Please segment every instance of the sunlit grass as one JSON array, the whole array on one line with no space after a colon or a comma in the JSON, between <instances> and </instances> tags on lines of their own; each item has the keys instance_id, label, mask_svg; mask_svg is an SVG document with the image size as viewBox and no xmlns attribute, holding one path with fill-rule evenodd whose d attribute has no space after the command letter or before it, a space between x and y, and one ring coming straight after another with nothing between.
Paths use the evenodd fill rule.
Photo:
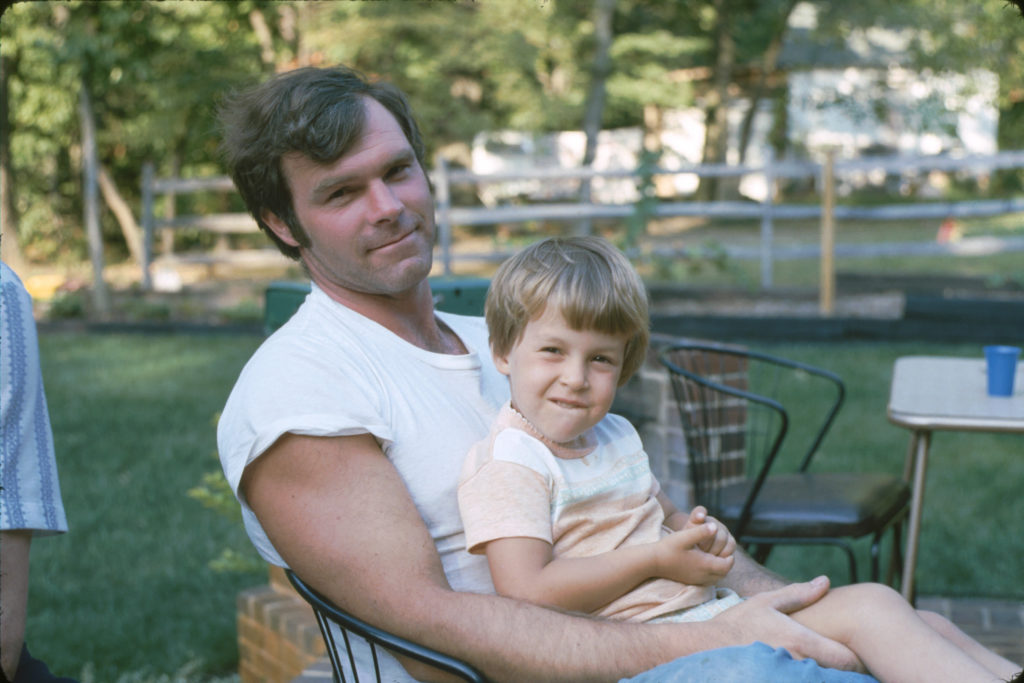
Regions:
<instances>
[{"instance_id":1,"label":"sunlit grass","mask_svg":"<svg viewBox=\"0 0 1024 683\"><path fill-rule=\"evenodd\" d=\"M131 673L131 680L178 673L185 662L192 662L188 680L233 673L237 662L234 603L239 589L265 581L262 574L237 575L213 573L206 565L226 544L241 542L242 529L214 515L185 495L206 470L216 469L214 421L240 368L260 340L256 337L41 334L42 361L57 450L61 484L70 530L66 535L33 543L28 641L35 655L47 661L57 673L110 682Z\"/></svg>"}]
</instances>

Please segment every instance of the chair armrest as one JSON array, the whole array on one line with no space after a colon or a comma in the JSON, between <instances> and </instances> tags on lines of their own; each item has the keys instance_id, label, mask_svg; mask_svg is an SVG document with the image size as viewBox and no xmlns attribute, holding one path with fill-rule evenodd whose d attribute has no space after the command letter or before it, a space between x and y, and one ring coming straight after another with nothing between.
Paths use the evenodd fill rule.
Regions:
<instances>
[{"instance_id":1,"label":"chair armrest","mask_svg":"<svg viewBox=\"0 0 1024 683\"><path fill-rule=\"evenodd\" d=\"M344 629L360 636L373 644L379 645L394 653L409 657L459 677L472 683L486 683L486 679L471 666L457 659L400 637L371 625L344 611L300 579L292 570L285 568L285 574L300 596L308 602L319 615ZM328 646L332 644L324 633ZM332 663L335 656L332 652Z\"/></svg>"}]
</instances>

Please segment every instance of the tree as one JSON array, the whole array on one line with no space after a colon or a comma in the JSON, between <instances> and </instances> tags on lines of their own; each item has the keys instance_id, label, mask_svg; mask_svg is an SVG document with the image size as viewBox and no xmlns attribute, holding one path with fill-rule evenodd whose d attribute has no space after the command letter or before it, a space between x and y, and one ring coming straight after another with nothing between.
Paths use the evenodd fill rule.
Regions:
<instances>
[{"instance_id":1,"label":"tree","mask_svg":"<svg viewBox=\"0 0 1024 683\"><path fill-rule=\"evenodd\" d=\"M81 155L81 129L77 115L79 83L88 85L95 120L100 189L114 216L101 214L102 237L107 251L136 254L137 231L124 207L138 206L139 169L145 159L156 159L164 172L171 166L209 174L219 169L214 114L217 97L230 88L255 79L262 71L256 38L247 28L246 13L254 3L109 2L105 3L24 3L13 6L2 15L0 51L14 66L10 73L11 136L10 177L17 181L20 233L31 259L81 259L84 249L81 178L74 170ZM89 63L89 72L82 77L80 65Z\"/></svg>"},{"instance_id":2,"label":"tree","mask_svg":"<svg viewBox=\"0 0 1024 683\"><path fill-rule=\"evenodd\" d=\"M612 25L614 16L615 0L597 0L593 9L593 21L595 45L591 71L592 75L583 117L583 128L586 138L582 166L586 168L593 164L598 144L598 137L601 130L606 96L606 83L611 71L610 49L613 35ZM588 177L581 182L580 203L590 203L591 183ZM585 234L591 233L591 222L586 218L580 225L578 232Z\"/></svg>"},{"instance_id":3,"label":"tree","mask_svg":"<svg viewBox=\"0 0 1024 683\"><path fill-rule=\"evenodd\" d=\"M0 55L0 251L2 251L4 261L16 271L24 270L25 262L19 243L18 234L17 203L15 197L16 188L12 170L9 138L11 129L8 104L9 99L8 75L10 71L9 58L5 55Z\"/></svg>"},{"instance_id":4,"label":"tree","mask_svg":"<svg viewBox=\"0 0 1024 683\"><path fill-rule=\"evenodd\" d=\"M724 103L744 95L751 102L781 95L784 84L776 57L794 0L701 0L679 4L621 0L606 5L570 0L550 0L540 3L454 1L443 3L387 2L167 2L112 0L108 2L16 3L1 16L0 43L8 130L0 147L5 253L12 254L18 240L28 260L81 260L87 255L82 225L81 134L77 113L82 64L89 60L88 85L95 118L102 196L113 212L101 212L103 243L112 260L132 255L135 230L124 207L138 206L140 169L146 159L156 162L158 175L207 175L221 173L214 111L220 94L274 72L304 64L344 63L395 82L411 96L431 152L458 146L466 151L476 132L507 127L540 132L600 127L610 128L658 123L660 110L700 105L708 111L707 161L723 160ZM1024 52L1024 37L1017 10L1001 0L830 3L819 1L814 41L839 40L877 25L906 29L914 37L903 57L910 67L962 71L977 65L1000 73L1001 145L1024 147L1024 60L1006 58ZM194 196L178 198L181 211L228 210L221 198ZM613 20L605 61L594 29L602 13ZM177 239L202 242L207 236L179 234ZM605 99L599 119L594 114L601 90Z\"/></svg>"}]
</instances>

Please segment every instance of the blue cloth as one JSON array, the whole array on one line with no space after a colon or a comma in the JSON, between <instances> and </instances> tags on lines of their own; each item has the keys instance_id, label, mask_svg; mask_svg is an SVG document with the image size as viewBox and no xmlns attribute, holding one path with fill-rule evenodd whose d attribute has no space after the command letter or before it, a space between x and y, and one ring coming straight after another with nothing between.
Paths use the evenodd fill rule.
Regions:
<instances>
[{"instance_id":1,"label":"blue cloth","mask_svg":"<svg viewBox=\"0 0 1024 683\"><path fill-rule=\"evenodd\" d=\"M75 679L57 676L51 672L48 666L42 661L32 657L27 647L23 645L16 674L11 683L77 683Z\"/></svg>"},{"instance_id":2,"label":"blue cloth","mask_svg":"<svg viewBox=\"0 0 1024 683\"><path fill-rule=\"evenodd\" d=\"M877 683L876 679L862 674L822 668L810 660L794 660L785 649L774 649L763 643L758 642L748 646L722 648L695 654L672 661L629 679L623 679L620 683L856 683Z\"/></svg>"},{"instance_id":3,"label":"blue cloth","mask_svg":"<svg viewBox=\"0 0 1024 683\"><path fill-rule=\"evenodd\" d=\"M51 428L41 374L36 327L32 311L32 300L19 278L6 264L0 263L0 387L0 502L0 530L32 530L36 536L63 533L68 527L60 491Z\"/></svg>"}]
</instances>

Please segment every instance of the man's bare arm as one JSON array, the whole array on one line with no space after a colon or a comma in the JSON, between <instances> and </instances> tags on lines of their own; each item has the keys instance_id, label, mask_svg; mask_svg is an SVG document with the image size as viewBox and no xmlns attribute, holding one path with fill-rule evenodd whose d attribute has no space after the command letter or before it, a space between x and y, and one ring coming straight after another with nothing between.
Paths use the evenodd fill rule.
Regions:
<instances>
[{"instance_id":1,"label":"man's bare arm","mask_svg":"<svg viewBox=\"0 0 1024 683\"><path fill-rule=\"evenodd\" d=\"M735 561L732 569L719 585L733 589L742 596L749 597L763 592L776 590L788 585L789 581L754 561L745 551L738 547L734 553Z\"/></svg>"},{"instance_id":2,"label":"man's bare arm","mask_svg":"<svg viewBox=\"0 0 1024 683\"><path fill-rule=\"evenodd\" d=\"M741 607L743 619L674 625L641 625L591 620L495 596L454 592L446 582L438 553L399 475L369 435L329 438L286 435L247 468L241 489L278 551L298 574L344 608L386 630L473 664L494 681L614 681L693 652L759 640L791 649L796 655L828 655L830 641L818 640L770 606ZM818 590L803 583L789 595L790 601L809 604L821 596Z\"/></svg>"}]
</instances>

